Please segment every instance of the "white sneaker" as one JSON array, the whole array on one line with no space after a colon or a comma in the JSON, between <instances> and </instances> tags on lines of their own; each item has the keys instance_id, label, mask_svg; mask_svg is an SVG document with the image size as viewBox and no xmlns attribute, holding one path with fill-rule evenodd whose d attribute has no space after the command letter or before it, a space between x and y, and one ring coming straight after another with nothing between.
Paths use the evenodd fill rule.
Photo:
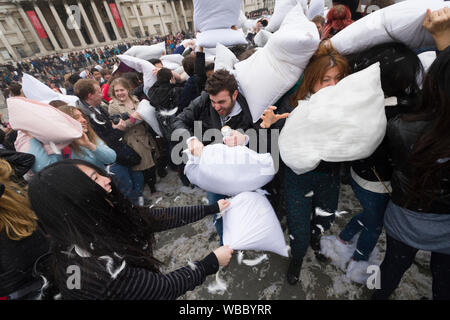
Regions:
<instances>
[{"instance_id":1,"label":"white sneaker","mask_svg":"<svg viewBox=\"0 0 450 320\"><path fill-rule=\"evenodd\" d=\"M364 284L366 284L367 280L371 273L367 273L367 269L371 264L367 261L357 261L351 260L348 266L346 274L346 277L351 280L357 283Z\"/></svg>"},{"instance_id":2,"label":"white sneaker","mask_svg":"<svg viewBox=\"0 0 450 320\"><path fill-rule=\"evenodd\" d=\"M338 240L336 236L322 236L320 241L321 245L321 253L330 259L331 259L332 263L338 267L345 272L347 269L347 263L351 258L355 249L355 244L345 244Z\"/></svg>"}]
</instances>

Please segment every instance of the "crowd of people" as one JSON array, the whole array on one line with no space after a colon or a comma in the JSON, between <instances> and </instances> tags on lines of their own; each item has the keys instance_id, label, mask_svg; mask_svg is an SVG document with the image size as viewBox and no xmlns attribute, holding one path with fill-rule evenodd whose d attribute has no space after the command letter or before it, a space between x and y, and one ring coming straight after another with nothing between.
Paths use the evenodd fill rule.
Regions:
<instances>
[{"instance_id":1,"label":"crowd of people","mask_svg":"<svg viewBox=\"0 0 450 320\"><path fill-rule=\"evenodd\" d=\"M273 180L263 188L272 195L268 198L279 216L286 216L291 248L289 263L285 271L288 284L294 285L299 282L303 260L310 246L320 262L331 261L329 251L342 256L352 251L345 265L346 271L365 267L384 227L387 237L386 253L381 266L381 287L374 292L372 299L389 299L420 250L430 251L434 299L450 299L450 139L450 8L427 12L423 27L433 36L437 57L425 75L416 51L401 43L383 43L351 57L340 55L328 39L358 18L344 0L335 2L325 18L313 17L322 40L296 85L273 106L268 106L260 120L253 122L249 106L233 74L225 70L214 71L214 63L207 63L202 46L191 51L181 43L183 35L171 36L168 52L183 52L183 68L189 77L185 82L174 72L164 67L161 60L152 59L156 81L145 93L142 73L112 70L116 55L127 49L128 45L70 54L66 64L57 56L30 62L44 83L50 69L58 73L58 64L71 73L64 82L65 93L77 96L80 102L72 106L62 101L51 101L51 105L79 122L83 135L57 153L27 132L17 132L5 123L1 132L0 167L0 295L13 299L53 298L59 294L64 299L174 299L204 282L206 277L229 263L233 249L223 244L223 219L217 213L225 211L230 204L226 195L207 192L209 205L157 209L143 193L145 183L155 193L157 176L164 177L169 169L176 171L184 185L191 185L184 173L183 164L174 163L175 146L180 142L171 138L175 129L189 136L183 149L200 158L206 144L222 142L230 147L250 145L254 138L240 132L248 130L281 130L300 100L308 100L322 89L335 85L349 75L360 71L378 62L381 70L381 84L385 97L397 97L396 105L386 107L387 131L383 141L370 157L345 163L321 161L318 167L304 174L297 174L283 162ZM221 245L202 260L167 274L159 272L160 262L153 257L154 233L185 225L212 215ZM329 229L336 215L315 215L317 208L332 213L337 212L341 182L348 179L363 209L351 219L339 235L333 236L327 252L323 247L323 233ZM223 141L202 141L193 134L196 121L201 121L203 130L231 128L231 133L224 136ZM158 135L138 111L139 103L145 99L154 107L162 133ZM81 289L73 290L67 286L67 267L78 265L82 269ZM248 59L256 50L250 45L230 48L240 61ZM9 87L9 97L24 99L18 77ZM27 152L19 148L23 139L28 141ZM79 72L94 64L102 66L86 70L83 76ZM43 291L41 275L50 285ZM80 68L73 68L73 61L78 61ZM148 44L157 43L162 39L153 39ZM269 141L266 150L274 143Z\"/></svg>"},{"instance_id":2,"label":"crowd of people","mask_svg":"<svg viewBox=\"0 0 450 320\"><path fill-rule=\"evenodd\" d=\"M134 45L150 45L161 42L165 42L167 52L172 53L179 44L187 37L193 36L183 31L174 35L170 34L162 37L159 36L149 37L128 42L124 42L95 48L66 53L55 54L47 56L33 57L10 63L0 66L0 88L5 99L9 96L8 86L13 82L17 82L21 78L23 73L31 74L49 87L59 90L64 87L68 77L72 74L86 69L90 70L95 67L99 69L108 69L112 70L119 61L116 56L125 52Z\"/></svg>"}]
</instances>

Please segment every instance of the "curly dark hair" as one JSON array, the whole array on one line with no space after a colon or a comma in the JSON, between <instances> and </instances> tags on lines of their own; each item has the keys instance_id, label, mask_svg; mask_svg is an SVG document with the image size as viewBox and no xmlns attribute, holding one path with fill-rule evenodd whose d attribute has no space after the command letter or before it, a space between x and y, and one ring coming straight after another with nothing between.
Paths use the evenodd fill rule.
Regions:
<instances>
[{"instance_id":1,"label":"curly dark hair","mask_svg":"<svg viewBox=\"0 0 450 320\"><path fill-rule=\"evenodd\" d=\"M225 70L219 70L214 72L210 78L206 82L205 90L208 94L212 95L216 95L220 92L224 90L229 91L230 97L238 87L237 82L234 76Z\"/></svg>"}]
</instances>

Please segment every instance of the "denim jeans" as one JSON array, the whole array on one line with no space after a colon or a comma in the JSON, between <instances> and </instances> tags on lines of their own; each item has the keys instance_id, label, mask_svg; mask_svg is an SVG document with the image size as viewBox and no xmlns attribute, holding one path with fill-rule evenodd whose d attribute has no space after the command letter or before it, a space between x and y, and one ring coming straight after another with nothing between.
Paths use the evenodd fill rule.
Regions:
<instances>
[{"instance_id":1,"label":"denim jeans","mask_svg":"<svg viewBox=\"0 0 450 320\"><path fill-rule=\"evenodd\" d=\"M311 171L300 175L295 174L291 169L285 166L284 171L284 193L286 205L286 213L289 233L291 237L290 244L292 257L296 259L303 259L310 243L311 235L321 234L321 230L318 225L322 227L323 231L328 230L334 220L334 212L337 210L339 194L339 175L337 174ZM317 207L333 214L329 216L321 216L314 213ZM304 197L312 190L314 195L310 197Z\"/></svg>"},{"instance_id":2,"label":"denim jeans","mask_svg":"<svg viewBox=\"0 0 450 320\"><path fill-rule=\"evenodd\" d=\"M220 217L218 220L215 213L213 216L213 221L218 234L220 239L220 244L222 247L223 243L223 219ZM218 200L227 198L227 196L213 193L209 192L206 192L207 198L210 205L211 205L218 201Z\"/></svg>"},{"instance_id":3,"label":"denim jeans","mask_svg":"<svg viewBox=\"0 0 450 320\"><path fill-rule=\"evenodd\" d=\"M363 208L363 211L353 217L342 231L339 236L343 241L350 241L357 233L361 232L357 244L353 257L354 261L367 261L377 242L382 231L384 215L389 199L389 195L385 193L378 193L369 191L364 189L355 182L353 178L351 178L351 184L354 192L360 203Z\"/></svg>"},{"instance_id":4,"label":"denim jeans","mask_svg":"<svg viewBox=\"0 0 450 320\"><path fill-rule=\"evenodd\" d=\"M114 174L113 178L115 183L121 192L129 199L135 204L138 204L138 198L142 196L142 192L144 185L144 176L142 171L135 171L130 168L116 163L110 166L110 172Z\"/></svg>"}]
</instances>

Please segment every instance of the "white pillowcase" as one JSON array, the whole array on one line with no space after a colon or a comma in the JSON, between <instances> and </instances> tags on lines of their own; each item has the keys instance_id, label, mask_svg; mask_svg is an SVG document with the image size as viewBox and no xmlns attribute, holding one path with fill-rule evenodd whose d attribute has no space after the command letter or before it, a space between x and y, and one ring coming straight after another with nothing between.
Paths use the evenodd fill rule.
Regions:
<instances>
[{"instance_id":1,"label":"white pillowcase","mask_svg":"<svg viewBox=\"0 0 450 320\"><path fill-rule=\"evenodd\" d=\"M215 30L210 30L202 32L197 35L197 45L206 48L215 48L218 43L223 44L225 46L233 46L243 44L248 44L242 31L241 30L225 29L213 29Z\"/></svg>"},{"instance_id":2,"label":"white pillowcase","mask_svg":"<svg viewBox=\"0 0 450 320\"><path fill-rule=\"evenodd\" d=\"M159 59L160 57L166 53L165 42L160 42L160 43L148 46L133 46L124 53L124 55L126 55L138 58L145 60L155 59Z\"/></svg>"},{"instance_id":3,"label":"white pillowcase","mask_svg":"<svg viewBox=\"0 0 450 320\"><path fill-rule=\"evenodd\" d=\"M266 108L274 103L286 93L298 80L302 74L310 59L317 49L320 41L318 31L314 23L308 20L304 14L303 9L301 5L297 5L286 17L280 29L273 34L265 46L260 49L247 59L236 64L235 69L240 89L247 101L251 112L253 121L258 121Z\"/></svg>"},{"instance_id":4,"label":"white pillowcase","mask_svg":"<svg viewBox=\"0 0 450 320\"><path fill-rule=\"evenodd\" d=\"M371 155L382 141L385 133L387 123L384 104L384 94L381 87L380 72L380 65L378 61L373 65L359 72L353 74L340 81L337 85L324 88L312 95L309 101L299 101L299 105L291 112L280 134L279 141L280 154L283 161L297 174L302 174L315 169L322 160L333 162L350 161L366 158Z\"/></svg>"},{"instance_id":5,"label":"white pillowcase","mask_svg":"<svg viewBox=\"0 0 450 320\"><path fill-rule=\"evenodd\" d=\"M307 12L307 4L306 0L276 0L273 14L269 21L268 26L264 29L270 32L274 32L279 29L283 21L287 15L297 4L301 5L304 13Z\"/></svg>"},{"instance_id":6,"label":"white pillowcase","mask_svg":"<svg viewBox=\"0 0 450 320\"><path fill-rule=\"evenodd\" d=\"M242 192L249 191L253 191L262 187L273 179L275 172L273 159L269 153L264 154L260 154L246 147L242 146L230 147L220 143L205 146L200 158L194 156L187 151L188 159L189 159L185 167L185 173L191 183L196 185L205 191L233 196Z\"/></svg>"},{"instance_id":7,"label":"white pillowcase","mask_svg":"<svg viewBox=\"0 0 450 320\"><path fill-rule=\"evenodd\" d=\"M233 53L233 52L221 44L218 43L216 47L216 56L214 70L215 71L222 69L224 69L228 71L230 71L234 69L234 65L239 62L239 61Z\"/></svg>"},{"instance_id":8,"label":"white pillowcase","mask_svg":"<svg viewBox=\"0 0 450 320\"><path fill-rule=\"evenodd\" d=\"M325 17L324 12L325 5L325 1L323 0L311 0L308 10L307 17L311 20L316 16L320 16Z\"/></svg>"},{"instance_id":9,"label":"white pillowcase","mask_svg":"<svg viewBox=\"0 0 450 320\"><path fill-rule=\"evenodd\" d=\"M256 35L254 39L255 44L259 47L264 47L269 40L273 34L272 33L265 30L260 30Z\"/></svg>"},{"instance_id":10,"label":"white pillowcase","mask_svg":"<svg viewBox=\"0 0 450 320\"><path fill-rule=\"evenodd\" d=\"M422 25L428 8L433 11L450 5L442 0L410 0L395 4L373 12L353 23L331 38L332 45L340 54L345 55L361 52L374 46L379 44L391 42L401 42L413 49L435 45L434 41L431 35Z\"/></svg>"},{"instance_id":11,"label":"white pillowcase","mask_svg":"<svg viewBox=\"0 0 450 320\"><path fill-rule=\"evenodd\" d=\"M139 103L139 104L136 110L136 111L146 123L150 125L153 130L161 137L163 137L163 135L156 117L156 109L152 106L148 100L144 99Z\"/></svg>"},{"instance_id":12,"label":"white pillowcase","mask_svg":"<svg viewBox=\"0 0 450 320\"><path fill-rule=\"evenodd\" d=\"M222 29L229 29L233 26L237 26L241 9L242 1L240 0L194 0L194 12L193 16L194 22L194 30L202 32L209 30Z\"/></svg>"},{"instance_id":13,"label":"white pillowcase","mask_svg":"<svg viewBox=\"0 0 450 320\"><path fill-rule=\"evenodd\" d=\"M41 102L48 103L55 100L62 100L70 105L75 106L79 99L77 96L71 95L67 95L56 92L49 87L32 76L28 74L24 73L22 79L22 89L25 95L29 99L36 100Z\"/></svg>"},{"instance_id":14,"label":"white pillowcase","mask_svg":"<svg viewBox=\"0 0 450 320\"><path fill-rule=\"evenodd\" d=\"M126 55L118 55L117 57L124 63L129 67L134 69L138 72L143 73L144 87L144 92L147 93L149 89L157 80L156 75L153 74L154 65L147 61L142 59Z\"/></svg>"},{"instance_id":15,"label":"white pillowcase","mask_svg":"<svg viewBox=\"0 0 450 320\"><path fill-rule=\"evenodd\" d=\"M286 244L283 232L278 219L270 203L265 196L255 192L245 192L239 194L230 200L230 207L223 213L223 241L224 245L228 245L235 250L255 250L270 251L288 258L288 248Z\"/></svg>"}]
</instances>

